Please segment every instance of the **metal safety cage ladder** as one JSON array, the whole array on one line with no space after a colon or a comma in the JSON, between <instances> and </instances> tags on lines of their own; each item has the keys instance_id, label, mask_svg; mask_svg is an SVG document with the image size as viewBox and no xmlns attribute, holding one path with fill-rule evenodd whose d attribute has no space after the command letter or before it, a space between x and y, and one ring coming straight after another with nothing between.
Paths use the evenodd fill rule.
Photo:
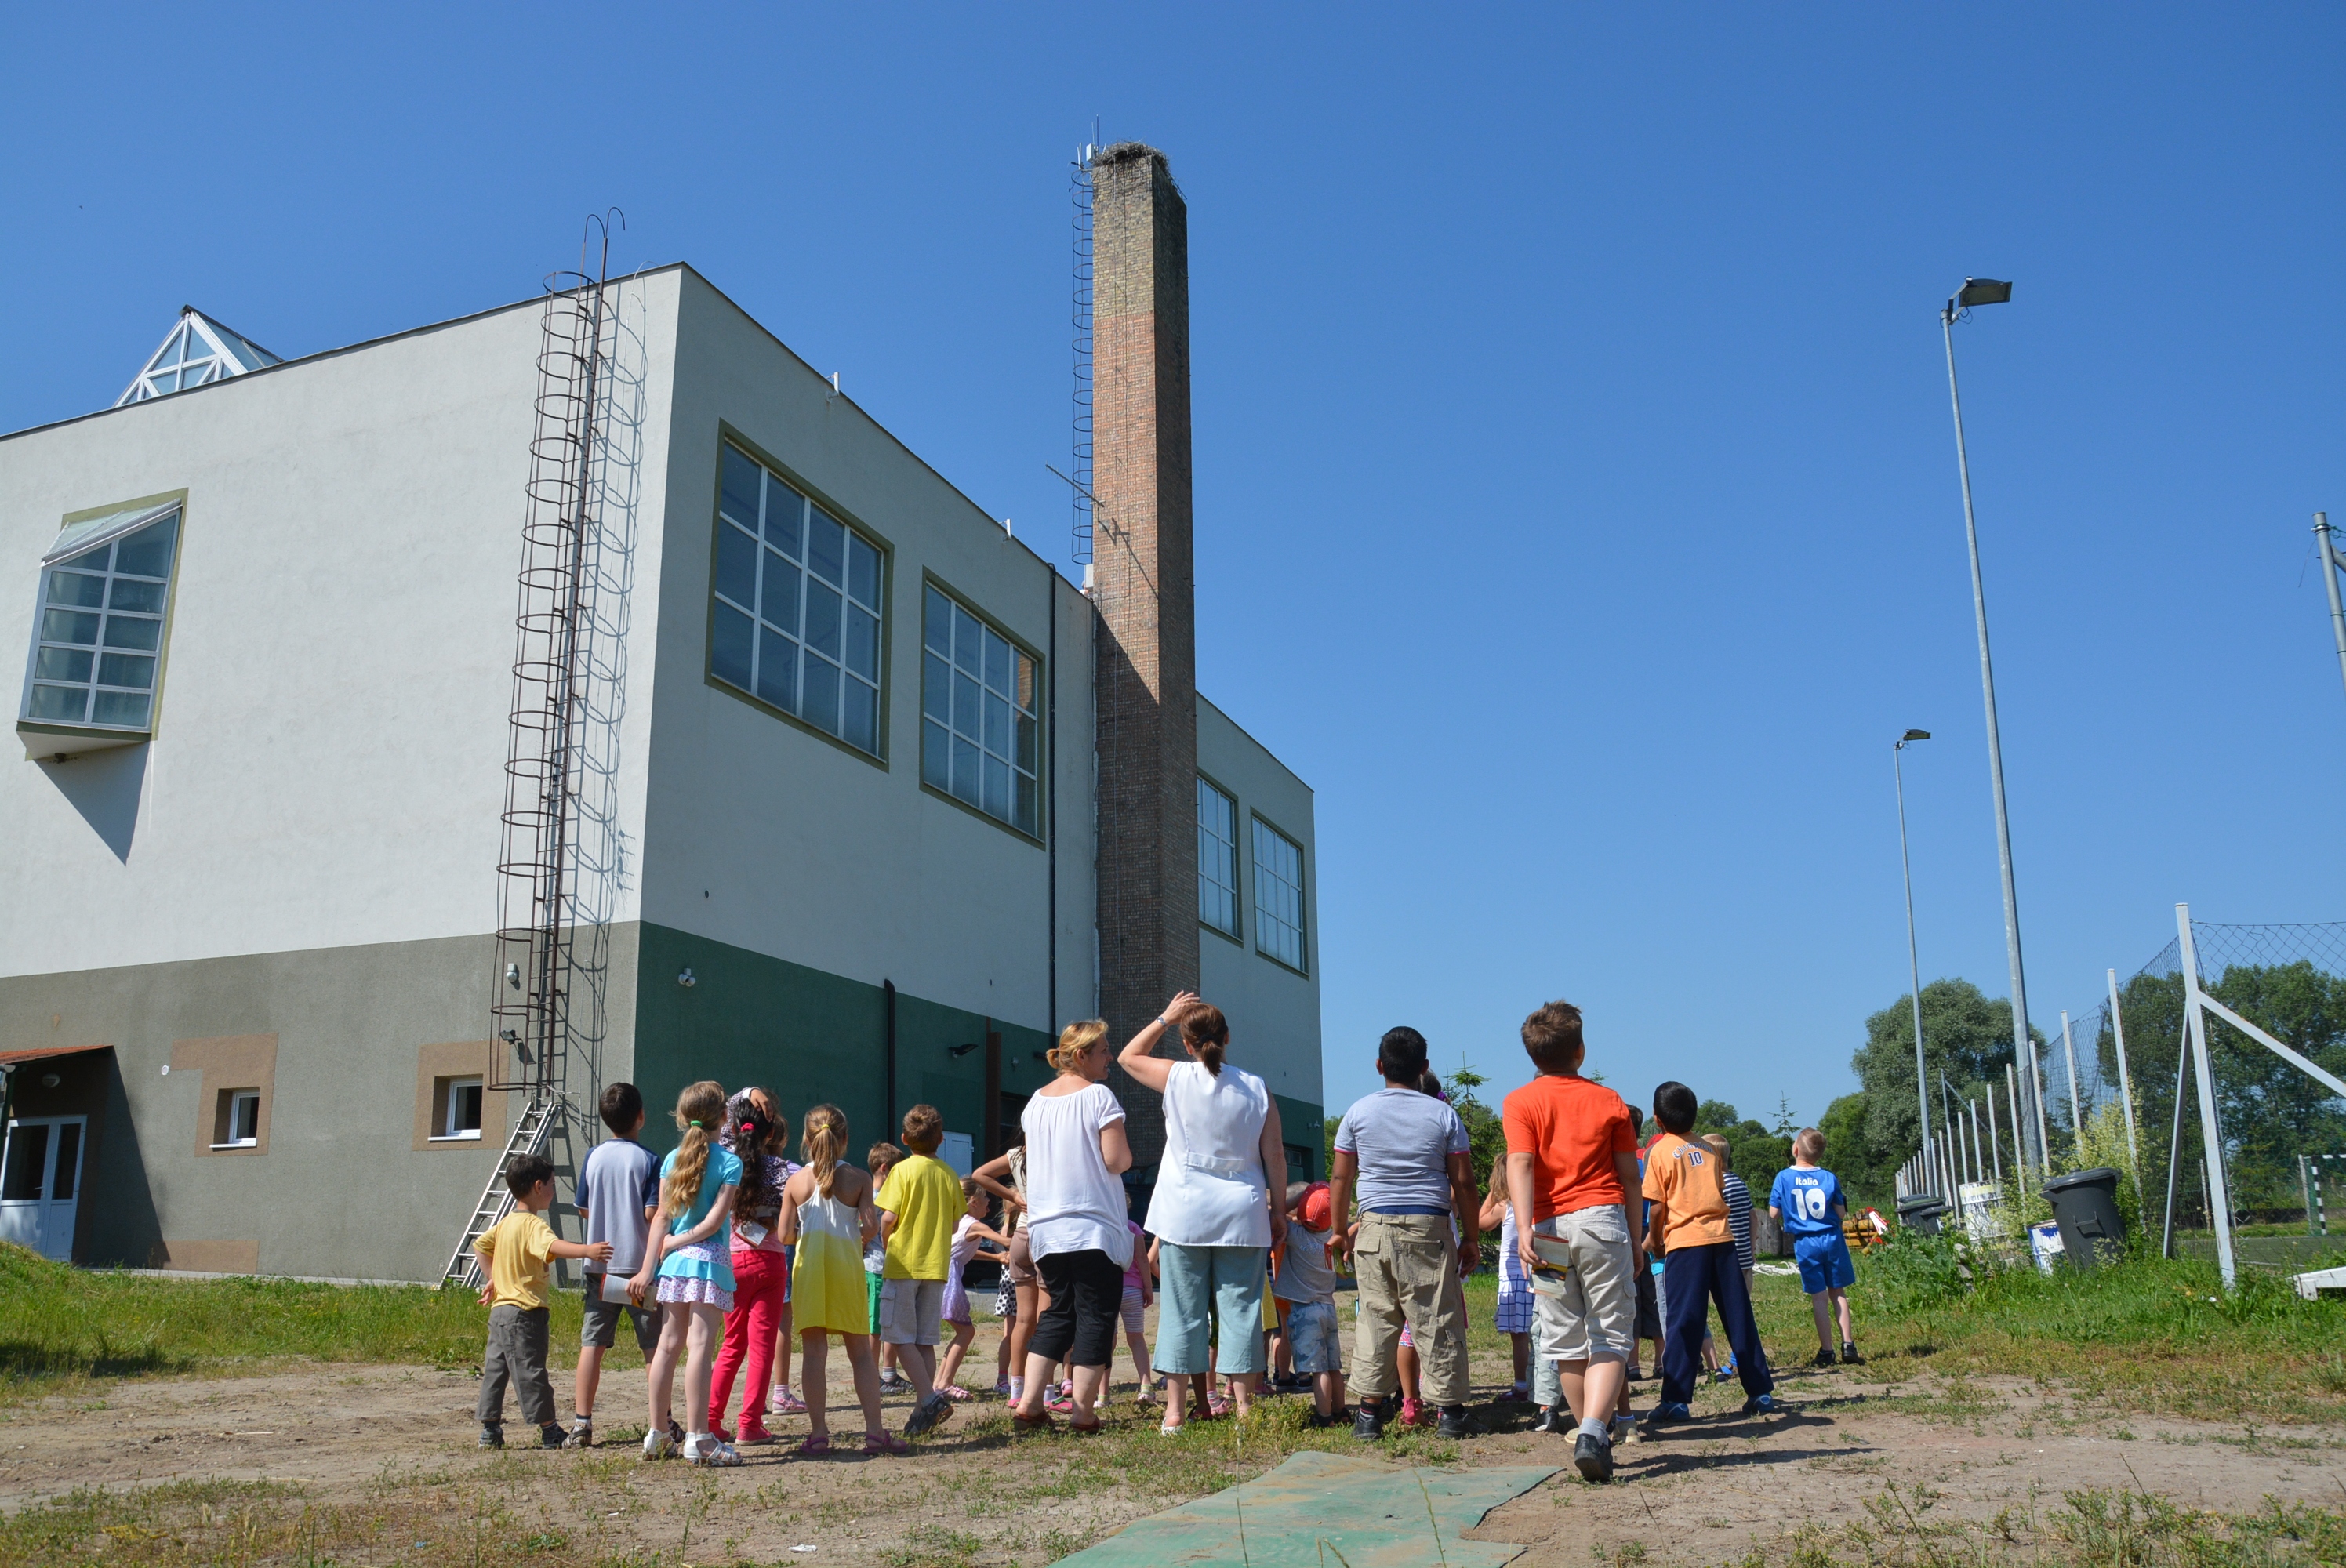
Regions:
<instances>
[{"instance_id":1,"label":"metal safety cage ladder","mask_svg":"<svg viewBox=\"0 0 2346 1568\"><path fill-rule=\"evenodd\" d=\"M607 302L607 229L597 274L558 271L546 280L516 615L516 643L499 860L494 996L495 1067L487 1087L524 1097L499 1159L444 1270L444 1280L472 1285L479 1276L473 1243L512 1210L503 1175L514 1158L541 1150L566 1118L572 999L586 980L576 948L577 811L584 753L581 731L593 651L592 550L600 401L605 397L617 320Z\"/></svg>"}]
</instances>

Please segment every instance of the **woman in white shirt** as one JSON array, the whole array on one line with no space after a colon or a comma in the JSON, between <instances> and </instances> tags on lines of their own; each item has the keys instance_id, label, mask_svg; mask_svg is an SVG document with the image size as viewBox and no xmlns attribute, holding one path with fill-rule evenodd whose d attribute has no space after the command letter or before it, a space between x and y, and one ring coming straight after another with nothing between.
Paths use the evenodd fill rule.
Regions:
<instances>
[{"instance_id":1,"label":"woman in white shirt","mask_svg":"<svg viewBox=\"0 0 2346 1568\"><path fill-rule=\"evenodd\" d=\"M1219 1321L1217 1370L1232 1378L1238 1415L1245 1416L1265 1360L1261 1310L1269 1249L1282 1237L1285 1181L1285 1158L1279 1112L1261 1078L1225 1063L1230 1031L1219 1010L1185 991L1125 1047L1118 1063L1137 1082L1162 1095L1166 1143L1146 1227L1159 1239L1160 1301L1155 1366L1169 1380L1165 1431L1177 1431L1188 1415L1189 1378L1208 1375L1209 1318ZM1177 1028L1189 1059L1177 1062L1153 1055L1153 1048L1168 1029Z\"/></svg>"},{"instance_id":2,"label":"woman in white shirt","mask_svg":"<svg viewBox=\"0 0 2346 1568\"><path fill-rule=\"evenodd\" d=\"M1028 1100L1022 1115L1025 1149L1024 1230L1049 1305L1041 1311L1027 1349L1023 1400L1013 1410L1014 1428L1022 1431L1048 1430L1055 1424L1045 1406L1051 1364L1067 1362L1073 1384L1073 1431L1096 1431L1102 1424L1094 1409L1106 1386L1131 1248L1127 1201L1119 1176L1132 1165L1122 1105L1104 1083L1110 1063L1104 1021L1091 1020L1067 1025L1048 1058L1059 1075Z\"/></svg>"}]
</instances>

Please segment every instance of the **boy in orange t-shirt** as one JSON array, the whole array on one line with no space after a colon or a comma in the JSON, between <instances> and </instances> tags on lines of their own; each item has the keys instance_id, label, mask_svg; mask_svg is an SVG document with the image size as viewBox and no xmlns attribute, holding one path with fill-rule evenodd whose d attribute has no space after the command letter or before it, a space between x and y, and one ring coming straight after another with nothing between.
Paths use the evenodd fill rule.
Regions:
<instances>
[{"instance_id":1,"label":"boy in orange t-shirt","mask_svg":"<svg viewBox=\"0 0 2346 1568\"><path fill-rule=\"evenodd\" d=\"M1529 1279L1535 1312L1535 1383L1545 1398L1554 1366L1561 1397L1545 1406L1535 1430L1574 1438L1576 1469L1592 1483L1609 1480L1613 1468L1610 1415L1621 1392L1636 1326L1635 1273L1643 1268L1627 1208L1637 1182L1634 1135L1620 1095L1579 1074L1586 1050L1580 1013L1567 1002L1551 1002L1525 1020L1521 1037L1539 1075L1505 1097L1502 1112L1507 1144L1506 1194L1515 1214L1518 1253Z\"/></svg>"},{"instance_id":2,"label":"boy in orange t-shirt","mask_svg":"<svg viewBox=\"0 0 2346 1568\"><path fill-rule=\"evenodd\" d=\"M1716 1298L1747 1397L1743 1413L1773 1414L1780 1409L1772 1397L1773 1380L1760 1339L1731 1232L1720 1165L1708 1145L1688 1140L1698 1105L1693 1090L1673 1080L1656 1088L1653 1113L1664 1134L1647 1148L1642 1194L1650 1203L1647 1247L1665 1255L1663 1294L1668 1308L1661 1400L1648 1424L1688 1420L1710 1302Z\"/></svg>"}]
</instances>

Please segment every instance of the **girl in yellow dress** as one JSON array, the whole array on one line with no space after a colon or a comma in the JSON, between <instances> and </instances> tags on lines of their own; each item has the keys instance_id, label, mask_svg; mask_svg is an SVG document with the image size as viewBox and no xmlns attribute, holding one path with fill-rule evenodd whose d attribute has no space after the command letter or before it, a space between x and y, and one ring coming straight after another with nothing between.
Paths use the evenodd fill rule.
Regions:
<instances>
[{"instance_id":1,"label":"girl in yellow dress","mask_svg":"<svg viewBox=\"0 0 2346 1568\"><path fill-rule=\"evenodd\" d=\"M801 1457L818 1458L832 1452L826 1411L828 1341L832 1332L842 1336L864 1419L863 1451L867 1454L907 1454L911 1445L886 1431L870 1324L863 1247L879 1227L871 1179L865 1171L842 1162L850 1137L847 1118L835 1105L824 1104L806 1113L802 1128L803 1166L785 1185L777 1230L795 1246L792 1285L793 1324L803 1342L802 1391L812 1431L797 1451Z\"/></svg>"}]
</instances>

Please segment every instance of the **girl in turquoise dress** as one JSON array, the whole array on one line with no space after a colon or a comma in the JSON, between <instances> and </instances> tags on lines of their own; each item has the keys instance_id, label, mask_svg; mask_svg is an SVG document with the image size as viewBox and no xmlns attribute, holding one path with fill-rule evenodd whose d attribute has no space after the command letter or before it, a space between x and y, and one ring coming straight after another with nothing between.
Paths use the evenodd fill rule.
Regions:
<instances>
[{"instance_id":1,"label":"girl in turquoise dress","mask_svg":"<svg viewBox=\"0 0 2346 1568\"><path fill-rule=\"evenodd\" d=\"M728 1237L742 1171L740 1158L715 1141L726 1108L723 1086L705 1080L684 1089L674 1112L681 1140L661 1166L660 1206L650 1226L658 1247L648 1247L644 1265L627 1287L637 1301L655 1296L663 1307L661 1339L648 1369L651 1422L643 1444L646 1461L668 1457L678 1451L671 1429L672 1393L678 1358L685 1359L686 1428L681 1455L695 1464L740 1465L739 1451L707 1430L711 1362L735 1289Z\"/></svg>"}]
</instances>

